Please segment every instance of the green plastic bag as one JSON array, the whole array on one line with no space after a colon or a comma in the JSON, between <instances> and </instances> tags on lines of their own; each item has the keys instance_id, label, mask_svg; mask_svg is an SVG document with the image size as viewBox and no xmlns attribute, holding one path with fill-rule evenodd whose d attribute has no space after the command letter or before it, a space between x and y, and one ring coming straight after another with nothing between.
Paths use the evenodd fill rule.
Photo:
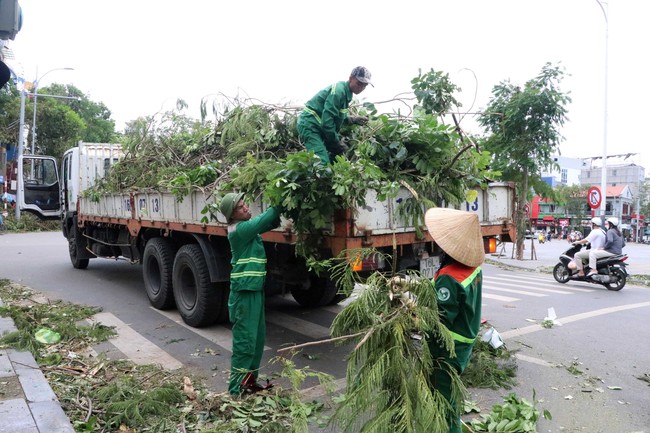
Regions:
<instances>
[{"instance_id":1,"label":"green plastic bag","mask_svg":"<svg viewBox=\"0 0 650 433\"><path fill-rule=\"evenodd\" d=\"M60 334L50 329L44 328L40 328L35 334L35 339L39 342L45 344L54 344L59 342L61 338Z\"/></svg>"}]
</instances>

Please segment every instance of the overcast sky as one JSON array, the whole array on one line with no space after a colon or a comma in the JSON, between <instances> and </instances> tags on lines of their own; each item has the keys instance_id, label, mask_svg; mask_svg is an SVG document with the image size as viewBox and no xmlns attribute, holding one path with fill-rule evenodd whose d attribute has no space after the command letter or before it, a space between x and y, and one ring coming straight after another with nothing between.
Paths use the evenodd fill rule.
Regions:
<instances>
[{"instance_id":1,"label":"overcast sky","mask_svg":"<svg viewBox=\"0 0 650 433\"><path fill-rule=\"evenodd\" d=\"M188 114L198 117L200 98L220 92L229 95L243 94L271 103L304 104L314 93L333 82L346 79L354 66L363 65L371 70L375 87L369 87L358 97L369 102L383 101L410 90L410 81L420 69L446 71L463 92L457 96L466 110L478 111L486 107L494 85L505 80L521 85L537 75L546 62L561 63L569 75L561 86L574 100L568 108L569 121L562 131L565 139L561 147L563 157L603 156L604 126L606 27L609 32L607 154L644 153L636 159L650 172L650 154L644 125L648 122L647 104L650 99L646 51L650 41L650 0L609 0L608 25L597 0L525 0L331 1L193 0L174 1L132 0L20 0L24 15L24 26L10 46L24 69L27 82L48 73L39 84L72 83L94 100L107 104L120 130L128 120L173 108L178 97L190 103ZM68 66L75 71L47 71ZM472 131L472 121L462 124Z\"/></svg>"}]
</instances>

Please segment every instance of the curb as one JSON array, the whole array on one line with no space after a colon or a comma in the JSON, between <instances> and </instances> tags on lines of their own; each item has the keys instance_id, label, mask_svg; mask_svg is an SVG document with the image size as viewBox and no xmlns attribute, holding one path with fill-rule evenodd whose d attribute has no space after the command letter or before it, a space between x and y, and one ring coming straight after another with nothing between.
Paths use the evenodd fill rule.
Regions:
<instances>
[{"instance_id":1,"label":"curb","mask_svg":"<svg viewBox=\"0 0 650 433\"><path fill-rule=\"evenodd\" d=\"M64 412L55 394L31 353L12 349L0 349L0 421L0 433L75 433L70 421ZM13 321L10 317L0 317L0 336L17 330ZM0 299L0 306L4 305Z\"/></svg>"}]
</instances>

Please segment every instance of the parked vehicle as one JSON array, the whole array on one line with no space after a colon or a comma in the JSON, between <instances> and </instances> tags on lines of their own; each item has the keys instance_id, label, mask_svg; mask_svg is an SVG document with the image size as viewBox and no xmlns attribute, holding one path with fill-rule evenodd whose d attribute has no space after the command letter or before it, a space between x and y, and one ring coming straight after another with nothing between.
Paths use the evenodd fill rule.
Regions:
<instances>
[{"instance_id":1,"label":"parked vehicle","mask_svg":"<svg viewBox=\"0 0 650 433\"><path fill-rule=\"evenodd\" d=\"M610 291L620 291L625 285L628 274L625 261L629 258L626 254L616 255L599 259L597 262L598 275L587 276L590 269L586 264L584 270L585 276L579 276L577 268L572 263L574 260L574 255L584 247L580 244L578 245L573 245L559 257L560 262L556 264L553 270L553 275L556 281L564 284L570 281L583 281L591 283L603 285Z\"/></svg>"},{"instance_id":2,"label":"parked vehicle","mask_svg":"<svg viewBox=\"0 0 650 433\"><path fill-rule=\"evenodd\" d=\"M198 327L228 320L227 306L230 272L230 252L225 221L204 221L203 209L213 200L208 192L197 189L181 199L168 192L154 190L93 194L87 192L123 155L119 144L82 143L64 153L59 179L54 158L41 156L23 156L19 164L20 208L42 218L61 219L63 236L68 240L70 260L76 269L88 268L90 259L101 257L141 263L145 289L152 305L159 309L177 308L185 323ZM371 246L392 256L391 264L378 260L364 260L354 266L356 271L371 271L379 269L416 269L428 278L432 277L439 264L436 248L427 232L405 223L396 215L397 204L411 193L405 189L390 200L379 201L373 191L367 196L365 206L338 213L324 235L321 253L324 257L335 257L344 250ZM340 302L343 298L329 277L311 272L303 259L295 254L296 237L291 228L291 221L283 220L280 227L263 235L267 252L266 294L290 293L299 304L308 308ZM478 213L487 252L496 252L497 237L508 243L515 239L514 211L515 189L513 183L491 183L487 190L477 189L468 192L464 210ZM267 206L260 201L249 206L254 216L264 211Z\"/></svg>"}]
</instances>

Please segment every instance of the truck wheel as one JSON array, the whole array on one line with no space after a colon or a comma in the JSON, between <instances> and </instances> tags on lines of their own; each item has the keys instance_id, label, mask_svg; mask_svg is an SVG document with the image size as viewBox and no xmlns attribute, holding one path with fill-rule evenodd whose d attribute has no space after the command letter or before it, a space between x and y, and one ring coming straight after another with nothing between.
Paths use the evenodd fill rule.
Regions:
<instances>
[{"instance_id":1,"label":"truck wheel","mask_svg":"<svg viewBox=\"0 0 650 433\"><path fill-rule=\"evenodd\" d=\"M215 310L216 318L214 323L227 323L229 320L228 302L230 289L229 288L230 282L226 282L224 283L215 283L215 289L217 293L218 300L215 306Z\"/></svg>"},{"instance_id":2,"label":"truck wheel","mask_svg":"<svg viewBox=\"0 0 650 433\"><path fill-rule=\"evenodd\" d=\"M332 300L332 301L329 302L328 305L335 305L341 302L349 297L349 295L347 294L341 293L337 293Z\"/></svg>"},{"instance_id":3,"label":"truck wheel","mask_svg":"<svg viewBox=\"0 0 650 433\"><path fill-rule=\"evenodd\" d=\"M223 308L222 302L223 294L218 290L217 285L211 283L207 263L199 245L193 244L181 246L176 255L173 267L173 292L177 309L185 323L193 327L201 327L209 325L215 322Z\"/></svg>"},{"instance_id":4,"label":"truck wheel","mask_svg":"<svg viewBox=\"0 0 650 433\"><path fill-rule=\"evenodd\" d=\"M157 309L164 310L174 307L174 298L172 281L175 247L173 243L167 238L158 237L147 242L144 250L142 262L143 279L146 292L152 306Z\"/></svg>"},{"instance_id":5,"label":"truck wheel","mask_svg":"<svg viewBox=\"0 0 650 433\"><path fill-rule=\"evenodd\" d=\"M72 219L72 225L68 232L69 253L70 259L72 264L75 269L86 269L89 264L89 259L85 258L86 259L78 258L81 256L80 251L84 249L83 238L80 233L77 224L77 218L75 215Z\"/></svg>"},{"instance_id":6,"label":"truck wheel","mask_svg":"<svg viewBox=\"0 0 650 433\"><path fill-rule=\"evenodd\" d=\"M337 289L334 283L328 278L320 278L313 275L310 279L309 287L299 286L295 286L291 289L291 293L295 300L303 307L315 307L327 305L333 301L337 295Z\"/></svg>"}]
</instances>

